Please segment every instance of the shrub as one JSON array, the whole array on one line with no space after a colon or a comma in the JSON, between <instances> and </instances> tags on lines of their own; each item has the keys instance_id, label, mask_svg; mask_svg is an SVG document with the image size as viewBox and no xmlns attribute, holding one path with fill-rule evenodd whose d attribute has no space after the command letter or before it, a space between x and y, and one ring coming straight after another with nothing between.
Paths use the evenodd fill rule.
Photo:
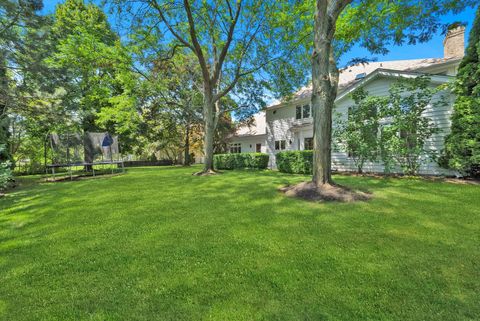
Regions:
<instances>
[{"instance_id":1,"label":"shrub","mask_svg":"<svg viewBox=\"0 0 480 321\"><path fill-rule=\"evenodd\" d=\"M5 189L12 178L12 176L11 165L9 161L4 161L6 162L0 162L0 191ZM5 145L0 145L0 153L5 149Z\"/></svg>"},{"instance_id":2,"label":"shrub","mask_svg":"<svg viewBox=\"0 0 480 321\"><path fill-rule=\"evenodd\" d=\"M276 163L277 167L280 172L288 173L303 174L312 174L313 155L313 151L309 150L305 150L303 151L286 151L280 152L276 154Z\"/></svg>"},{"instance_id":3,"label":"shrub","mask_svg":"<svg viewBox=\"0 0 480 321\"><path fill-rule=\"evenodd\" d=\"M439 160L439 164L444 167L460 171L462 174L474 177L480 177L480 71L480 7L479 7L470 33L469 42L465 55L459 67L455 82L453 83L453 87L456 98L451 119L451 133L445 139L445 149L442 156Z\"/></svg>"},{"instance_id":4,"label":"shrub","mask_svg":"<svg viewBox=\"0 0 480 321\"><path fill-rule=\"evenodd\" d=\"M231 153L227 154L220 154L214 155L214 165L215 169L236 169L245 168L266 169L268 165L269 158L269 154L259 153Z\"/></svg>"}]
</instances>

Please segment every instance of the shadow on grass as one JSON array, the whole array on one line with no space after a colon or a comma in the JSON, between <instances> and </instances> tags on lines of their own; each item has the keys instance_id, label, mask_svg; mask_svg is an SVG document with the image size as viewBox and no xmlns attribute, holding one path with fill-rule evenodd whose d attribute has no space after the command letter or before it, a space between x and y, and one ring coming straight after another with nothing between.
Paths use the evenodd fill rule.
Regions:
<instances>
[{"instance_id":1,"label":"shadow on grass","mask_svg":"<svg viewBox=\"0 0 480 321\"><path fill-rule=\"evenodd\" d=\"M2 285L0 292L5 308L3 315L45 319L88 319L95 315L113 319L153 319L160 316L165 320L233 319L240 314L244 319L289 320L299 318L320 320L335 317L346 320L373 319L452 319L476 315L479 309L475 303L478 281L476 266L479 256L475 240L479 230L478 189L470 186L461 189L424 181L334 176L340 184L374 191L375 199L368 203L337 203L315 204L285 197L277 191L277 187L306 180L307 176L286 175L271 171L225 171L220 176L192 177L193 167L132 168L128 174L107 179L37 185L18 190L0 201L0 272Z\"/></svg>"}]
</instances>

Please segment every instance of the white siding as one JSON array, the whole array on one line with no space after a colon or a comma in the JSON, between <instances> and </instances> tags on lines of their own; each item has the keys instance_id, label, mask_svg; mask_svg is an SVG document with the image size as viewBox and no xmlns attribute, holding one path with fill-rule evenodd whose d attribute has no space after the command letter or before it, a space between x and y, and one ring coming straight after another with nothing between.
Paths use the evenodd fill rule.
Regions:
<instances>
[{"instance_id":1,"label":"white siding","mask_svg":"<svg viewBox=\"0 0 480 321\"><path fill-rule=\"evenodd\" d=\"M270 108L265 112L266 122L266 135L260 136L256 136L236 137L232 139L232 143L238 142L242 144L242 152L251 152L255 151L255 143L262 143L262 152L267 152L270 156L270 167L275 169L275 156L278 151L275 151L275 141L280 140L286 140L286 150L304 150L304 138L313 136L312 119L298 120L295 119L295 106L309 103L310 99L307 97L292 102ZM427 141L427 146L433 150L441 152L445 135L450 131L450 117L452 113L453 97L450 93L446 93L451 101L448 106L427 109L424 115L430 118L441 131L436 134ZM389 89L395 80L391 78L381 77L365 83L364 88L372 95L384 96L388 94ZM342 171L356 171L353 160L349 158L347 152L337 151L332 147L332 169ZM440 168L436 162L431 161L421 166L419 173L429 175L452 175L456 173ZM348 114L348 107L353 105L352 99L348 95L342 99L336 102L336 106L334 112L334 120L333 127L338 113L344 117ZM364 172L377 172L381 173L384 169L382 163L378 162L374 163L366 163L364 167ZM401 172L400 168L396 168L396 172Z\"/></svg>"},{"instance_id":2,"label":"white siding","mask_svg":"<svg viewBox=\"0 0 480 321\"><path fill-rule=\"evenodd\" d=\"M440 153L443 148L443 139L450 129L450 118L452 111L452 107L453 97L448 93L443 93L449 96L450 100L449 106L436 107L435 109L431 107L425 111L424 116L429 117L434 124L440 129L440 132L432 136L426 143L429 149L433 150ZM389 88L395 80L393 79L380 78L369 83L364 87L367 92L372 95L383 96L388 95ZM356 171L353 161L346 152L332 152L332 167L337 170L342 171ZM454 174L454 172L440 168L436 162L431 161L421 166L420 170L420 174L433 175L439 175L443 174L450 175ZM344 118L348 113L348 107L354 104L351 98L347 97L337 102L335 112L341 114ZM364 169L365 172L383 172L384 168L382 162L372 163L370 162L365 164ZM395 170L401 172L400 167ZM336 122L334 117L334 127Z\"/></svg>"},{"instance_id":3,"label":"white siding","mask_svg":"<svg viewBox=\"0 0 480 321\"><path fill-rule=\"evenodd\" d=\"M295 132L291 130L293 126L305 123L311 123L311 119L297 120L295 119L296 105L303 105L309 103L309 99L304 99L289 103L275 109L267 110L266 116L267 146L267 152L270 156L270 167L274 168L276 167L275 160L275 154L279 152L275 150L275 141L282 140L286 141L286 150L298 150L298 141L296 138Z\"/></svg>"},{"instance_id":4,"label":"white siding","mask_svg":"<svg viewBox=\"0 0 480 321\"><path fill-rule=\"evenodd\" d=\"M261 148L261 152L263 153L267 153L266 139L266 135L261 135L259 136L255 136L235 137L233 138L230 143L240 143L241 145L241 149L242 153L256 152L256 144L259 143L262 145Z\"/></svg>"}]
</instances>

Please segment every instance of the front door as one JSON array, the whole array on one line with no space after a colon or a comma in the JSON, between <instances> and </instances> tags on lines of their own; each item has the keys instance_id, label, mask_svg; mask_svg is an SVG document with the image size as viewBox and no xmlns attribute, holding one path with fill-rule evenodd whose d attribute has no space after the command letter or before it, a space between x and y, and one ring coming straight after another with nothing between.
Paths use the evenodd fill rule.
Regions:
<instances>
[{"instance_id":1,"label":"front door","mask_svg":"<svg viewBox=\"0 0 480 321\"><path fill-rule=\"evenodd\" d=\"M256 146L256 152L259 153L261 152L261 143L257 143Z\"/></svg>"}]
</instances>

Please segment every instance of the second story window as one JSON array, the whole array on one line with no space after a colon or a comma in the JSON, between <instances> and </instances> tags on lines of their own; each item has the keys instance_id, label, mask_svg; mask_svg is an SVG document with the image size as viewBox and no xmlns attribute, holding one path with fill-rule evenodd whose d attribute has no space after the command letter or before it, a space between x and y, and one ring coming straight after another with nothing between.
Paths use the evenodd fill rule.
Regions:
<instances>
[{"instance_id":1,"label":"second story window","mask_svg":"<svg viewBox=\"0 0 480 321\"><path fill-rule=\"evenodd\" d=\"M311 115L311 111L310 104L307 104L303 106L303 118L309 118Z\"/></svg>"},{"instance_id":2,"label":"second story window","mask_svg":"<svg viewBox=\"0 0 480 321\"><path fill-rule=\"evenodd\" d=\"M311 108L310 104L306 104L302 106L300 105L296 106L296 118L297 120L309 118L311 117Z\"/></svg>"},{"instance_id":3,"label":"second story window","mask_svg":"<svg viewBox=\"0 0 480 321\"><path fill-rule=\"evenodd\" d=\"M302 106L296 106L296 118L297 120L302 119Z\"/></svg>"}]
</instances>

